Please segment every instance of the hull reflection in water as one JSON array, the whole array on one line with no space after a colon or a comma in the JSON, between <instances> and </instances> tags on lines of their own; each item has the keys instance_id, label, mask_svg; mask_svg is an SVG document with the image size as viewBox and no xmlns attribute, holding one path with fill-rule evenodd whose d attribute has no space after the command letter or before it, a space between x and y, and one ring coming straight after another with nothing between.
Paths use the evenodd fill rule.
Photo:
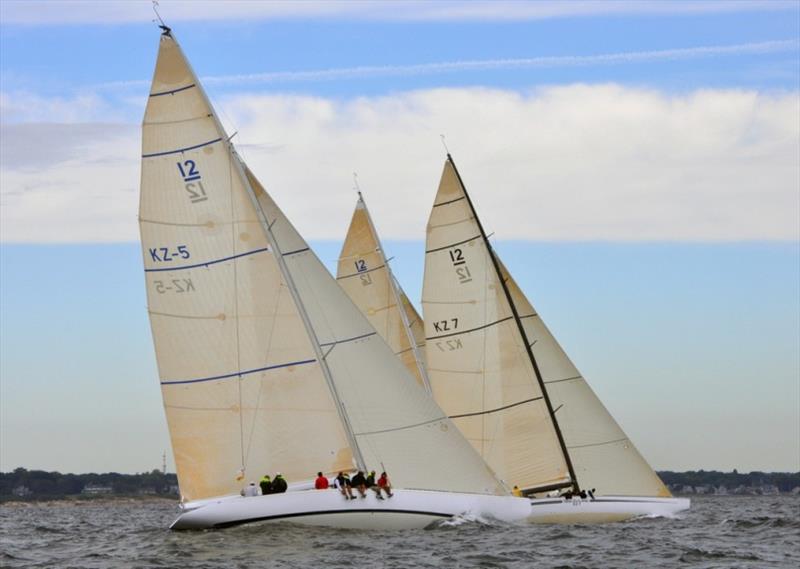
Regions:
<instances>
[{"instance_id":1,"label":"hull reflection in water","mask_svg":"<svg viewBox=\"0 0 800 569\"><path fill-rule=\"evenodd\" d=\"M366 497L347 501L337 490L307 490L275 495L249 497L233 496L190 503L184 506L185 511L171 525L172 530L181 530L222 528L248 523L289 521L299 524L340 528L390 530L423 528L436 521L467 513L493 518L506 522L526 521L531 511L530 501L526 498L445 492L394 489L393 497L379 500L371 490Z\"/></svg>"}]
</instances>

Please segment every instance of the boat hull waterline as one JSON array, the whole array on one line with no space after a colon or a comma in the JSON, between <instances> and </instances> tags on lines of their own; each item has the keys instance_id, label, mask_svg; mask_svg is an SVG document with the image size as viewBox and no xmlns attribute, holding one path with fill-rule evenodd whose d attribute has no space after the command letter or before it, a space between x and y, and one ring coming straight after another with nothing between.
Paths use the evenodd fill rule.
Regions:
<instances>
[{"instance_id":1,"label":"boat hull waterline","mask_svg":"<svg viewBox=\"0 0 800 569\"><path fill-rule=\"evenodd\" d=\"M392 530L401 529L421 529L436 521L464 514L471 514L507 522L524 522L531 513L530 499L516 497L417 490L396 489L392 497L379 500L373 491L368 491L366 497L347 500L336 490L308 490L275 495L248 497L232 496L209 500L184 507L185 511L170 526L172 530L214 529L255 522L290 522L299 524L339 528Z\"/></svg>"},{"instance_id":2,"label":"boat hull waterline","mask_svg":"<svg viewBox=\"0 0 800 569\"><path fill-rule=\"evenodd\" d=\"M570 499L558 498L531 499L531 513L527 520L533 523L584 524L616 522L641 517L675 517L679 512L690 509L690 500L685 498L632 497L623 496L600 496L593 500L577 498Z\"/></svg>"}]
</instances>

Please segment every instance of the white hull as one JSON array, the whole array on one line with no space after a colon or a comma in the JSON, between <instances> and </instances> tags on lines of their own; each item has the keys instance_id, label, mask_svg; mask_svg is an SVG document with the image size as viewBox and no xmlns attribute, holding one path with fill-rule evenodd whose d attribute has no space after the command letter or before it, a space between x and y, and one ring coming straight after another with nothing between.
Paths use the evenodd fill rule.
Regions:
<instances>
[{"instance_id":1,"label":"white hull","mask_svg":"<svg viewBox=\"0 0 800 569\"><path fill-rule=\"evenodd\" d=\"M394 490L394 497L378 500L374 492L369 491L366 497L348 501L335 489L288 492L283 494L251 497L233 496L207 500L186 505L183 513L170 525L174 530L222 528L256 521L267 522L289 521L301 524L341 528L364 529L414 529L423 528L436 521L467 513L493 518L508 522L524 521L529 517L531 510L530 502L527 498L413 490Z\"/></svg>"},{"instance_id":2,"label":"white hull","mask_svg":"<svg viewBox=\"0 0 800 569\"><path fill-rule=\"evenodd\" d=\"M630 497L613 496L598 496L595 500L576 498L569 500L561 498L531 499L531 513L527 521L535 523L558 523L571 524L616 522L638 517L673 517L679 512L690 508L690 500L685 498Z\"/></svg>"}]
</instances>

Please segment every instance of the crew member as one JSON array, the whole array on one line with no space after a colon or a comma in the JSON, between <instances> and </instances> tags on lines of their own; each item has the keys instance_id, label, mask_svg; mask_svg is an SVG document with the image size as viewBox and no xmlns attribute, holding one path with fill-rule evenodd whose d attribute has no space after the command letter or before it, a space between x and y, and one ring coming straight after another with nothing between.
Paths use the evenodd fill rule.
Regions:
<instances>
[{"instance_id":1,"label":"crew member","mask_svg":"<svg viewBox=\"0 0 800 569\"><path fill-rule=\"evenodd\" d=\"M329 488L329 483L328 479L324 476L322 472L318 472L317 477L315 481L315 489L320 490Z\"/></svg>"}]
</instances>

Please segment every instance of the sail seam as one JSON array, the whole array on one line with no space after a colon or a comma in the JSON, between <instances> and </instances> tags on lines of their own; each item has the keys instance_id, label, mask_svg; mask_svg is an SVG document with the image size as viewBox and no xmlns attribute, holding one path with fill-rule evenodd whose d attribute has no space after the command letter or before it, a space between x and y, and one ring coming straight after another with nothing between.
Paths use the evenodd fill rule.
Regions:
<instances>
[{"instance_id":1,"label":"sail seam","mask_svg":"<svg viewBox=\"0 0 800 569\"><path fill-rule=\"evenodd\" d=\"M155 153L147 154L143 154L141 158L146 158L155 157L173 154L182 153L189 150L193 150L199 148L219 142L223 139L221 137L216 139L192 146L173 150Z\"/></svg>"},{"instance_id":2,"label":"sail seam","mask_svg":"<svg viewBox=\"0 0 800 569\"><path fill-rule=\"evenodd\" d=\"M385 264L363 271L338 277L337 276L337 280L340 280L350 278L354 276L362 275L367 273L381 269L385 267Z\"/></svg>"},{"instance_id":3,"label":"sail seam","mask_svg":"<svg viewBox=\"0 0 800 569\"><path fill-rule=\"evenodd\" d=\"M471 238L455 243L445 246L430 250L426 250L426 254L436 252L467 243L473 241L482 237L480 234Z\"/></svg>"},{"instance_id":4,"label":"sail seam","mask_svg":"<svg viewBox=\"0 0 800 569\"><path fill-rule=\"evenodd\" d=\"M444 202L438 204L434 204L433 207L437 207L454 203L465 199L465 197L463 196L458 198Z\"/></svg>"},{"instance_id":5,"label":"sail seam","mask_svg":"<svg viewBox=\"0 0 800 569\"><path fill-rule=\"evenodd\" d=\"M537 312L532 314L526 315L520 315L520 317L518 318L523 319L530 318L538 316Z\"/></svg>"},{"instance_id":6,"label":"sail seam","mask_svg":"<svg viewBox=\"0 0 800 569\"><path fill-rule=\"evenodd\" d=\"M193 83L190 85L175 89L167 91L152 93L148 96L152 97L156 97L166 95L171 95L175 93L190 89L197 85Z\"/></svg>"},{"instance_id":7,"label":"sail seam","mask_svg":"<svg viewBox=\"0 0 800 569\"><path fill-rule=\"evenodd\" d=\"M284 257L308 251L311 249L309 247L305 247L300 249L284 253L281 255Z\"/></svg>"},{"instance_id":8,"label":"sail seam","mask_svg":"<svg viewBox=\"0 0 800 569\"><path fill-rule=\"evenodd\" d=\"M514 318L510 316L488 324L478 327L471 329L451 333L437 336L427 337L426 336L426 340L434 340L469 333L490 327Z\"/></svg>"},{"instance_id":9,"label":"sail seam","mask_svg":"<svg viewBox=\"0 0 800 569\"><path fill-rule=\"evenodd\" d=\"M629 440L627 437L603 442L572 446L568 446L569 449L586 448L586 447L599 446L621 442Z\"/></svg>"},{"instance_id":10,"label":"sail seam","mask_svg":"<svg viewBox=\"0 0 800 569\"><path fill-rule=\"evenodd\" d=\"M247 256L261 252L266 252L270 249L266 247L251 251L223 258L206 262L183 266L158 268L145 269L145 272L159 272L166 271L181 270L200 267L204 267L215 264Z\"/></svg>"},{"instance_id":11,"label":"sail seam","mask_svg":"<svg viewBox=\"0 0 800 569\"><path fill-rule=\"evenodd\" d=\"M308 359L299 361L291 362L249 370L246 370L222 375L209 377L184 380L174 380L162 381L160 385L169 385L195 383L238 377L255 373L288 367L296 365L301 365L316 362L316 359Z\"/></svg>"},{"instance_id":12,"label":"sail seam","mask_svg":"<svg viewBox=\"0 0 800 569\"><path fill-rule=\"evenodd\" d=\"M322 343L318 344L322 347L327 346L334 346L343 343L345 343L365 338L376 335L378 332L373 332L365 334L359 336L353 337L347 339L334 341L334 342Z\"/></svg>"},{"instance_id":13,"label":"sail seam","mask_svg":"<svg viewBox=\"0 0 800 569\"><path fill-rule=\"evenodd\" d=\"M467 413L456 415L452 415L447 418L455 419L489 414L505 410L521 405L543 399L543 397L539 396L497 408L478 412Z\"/></svg>"},{"instance_id":14,"label":"sail seam","mask_svg":"<svg viewBox=\"0 0 800 569\"><path fill-rule=\"evenodd\" d=\"M356 436L366 436L370 435L387 433L392 432L409 429L430 424L442 421L446 419L446 417L441 417L434 419L410 425L405 426L373 431L366 432L360 433L355 433Z\"/></svg>"},{"instance_id":15,"label":"sail seam","mask_svg":"<svg viewBox=\"0 0 800 569\"><path fill-rule=\"evenodd\" d=\"M582 379L582 376L578 375L580 376L576 376L562 379L548 381L544 381L545 384L550 384L568 381L580 379Z\"/></svg>"}]
</instances>

